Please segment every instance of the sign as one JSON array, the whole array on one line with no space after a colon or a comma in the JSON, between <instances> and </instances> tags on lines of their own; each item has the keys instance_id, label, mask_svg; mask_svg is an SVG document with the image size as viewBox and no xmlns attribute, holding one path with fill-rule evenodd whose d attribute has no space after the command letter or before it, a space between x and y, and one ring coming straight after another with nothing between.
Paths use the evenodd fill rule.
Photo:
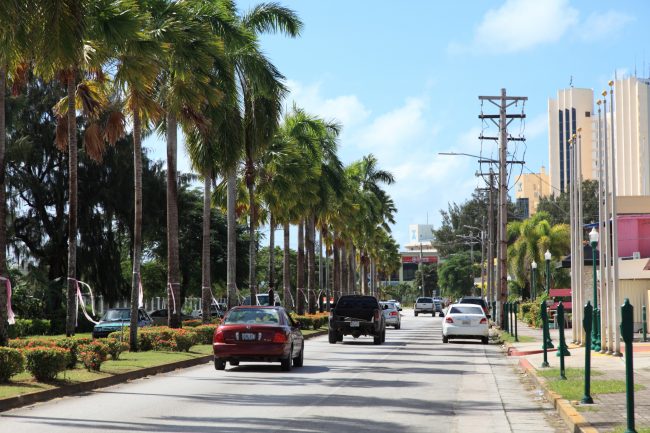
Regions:
<instances>
[{"instance_id":1,"label":"sign","mask_svg":"<svg viewBox=\"0 0 650 433\"><path fill-rule=\"evenodd\" d=\"M402 256L402 263L437 263L438 261L438 257L436 256L425 256L421 258L418 256Z\"/></svg>"}]
</instances>

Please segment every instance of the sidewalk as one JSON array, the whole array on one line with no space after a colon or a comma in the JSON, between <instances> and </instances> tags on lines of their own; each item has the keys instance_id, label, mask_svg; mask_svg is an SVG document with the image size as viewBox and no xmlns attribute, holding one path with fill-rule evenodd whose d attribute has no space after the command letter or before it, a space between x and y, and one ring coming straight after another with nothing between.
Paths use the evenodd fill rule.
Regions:
<instances>
[{"instance_id":1,"label":"sidewalk","mask_svg":"<svg viewBox=\"0 0 650 433\"><path fill-rule=\"evenodd\" d=\"M591 393L595 404L583 405L576 401L569 402L558 400L555 404L560 415L571 424L579 424L575 431L609 432L626 425L626 403L625 392L602 394ZM633 350L634 354L634 383L646 388L635 391L635 414L636 428L650 428L650 342L635 342ZM542 329L529 328L524 322L518 322L518 337L525 336L532 338L533 342L518 342L509 344L508 351L510 355L519 359L519 365L537 378L536 380L549 396L548 388L549 379L539 378L538 373L542 370L541 365L543 361L542 344ZM591 361L592 369L602 374L592 375L591 382L607 380L625 381L625 359L621 357L592 352ZM584 369L585 353L583 347L571 344L571 329L566 329L565 336L571 356L565 357L565 365L566 369L577 368ZM559 369L560 359L556 355L556 348L548 352L548 361L551 368ZM559 330L551 329L551 337L555 348L559 343ZM623 343L620 351L625 352ZM581 388L580 395L584 392ZM584 427L579 426L584 423Z\"/></svg>"}]
</instances>

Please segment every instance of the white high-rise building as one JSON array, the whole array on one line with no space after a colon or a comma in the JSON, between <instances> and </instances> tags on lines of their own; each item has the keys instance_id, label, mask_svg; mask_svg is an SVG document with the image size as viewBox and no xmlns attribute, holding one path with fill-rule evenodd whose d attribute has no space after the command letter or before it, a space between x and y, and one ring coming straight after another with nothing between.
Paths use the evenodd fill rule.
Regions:
<instances>
[{"instance_id":1,"label":"white high-rise building","mask_svg":"<svg viewBox=\"0 0 650 433\"><path fill-rule=\"evenodd\" d=\"M593 151L594 143L592 139L593 117L593 109L594 101L592 89L577 88L559 89L556 99L549 99L548 104L549 128L549 172L551 184L551 194L558 194L566 191L573 175L571 168L569 141L573 134L577 134L581 128L582 148L580 165L583 179L594 179L597 175L593 162Z\"/></svg>"}]
</instances>

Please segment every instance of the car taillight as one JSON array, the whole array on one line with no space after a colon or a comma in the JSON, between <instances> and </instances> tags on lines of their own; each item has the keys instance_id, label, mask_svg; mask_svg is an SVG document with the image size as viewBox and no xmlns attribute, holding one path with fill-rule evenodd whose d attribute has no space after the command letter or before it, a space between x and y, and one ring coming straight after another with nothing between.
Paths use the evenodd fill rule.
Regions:
<instances>
[{"instance_id":1,"label":"car taillight","mask_svg":"<svg viewBox=\"0 0 650 433\"><path fill-rule=\"evenodd\" d=\"M450 317L448 317L445 319L446 323L454 323L453 319Z\"/></svg>"},{"instance_id":2,"label":"car taillight","mask_svg":"<svg viewBox=\"0 0 650 433\"><path fill-rule=\"evenodd\" d=\"M396 316L399 314L395 311L392 311L390 314L390 316Z\"/></svg>"},{"instance_id":3,"label":"car taillight","mask_svg":"<svg viewBox=\"0 0 650 433\"><path fill-rule=\"evenodd\" d=\"M380 319L380 312L377 308L375 311L374 309L374 320L376 320L376 321Z\"/></svg>"},{"instance_id":4,"label":"car taillight","mask_svg":"<svg viewBox=\"0 0 650 433\"><path fill-rule=\"evenodd\" d=\"M487 318L483 318L480 320L480 324L487 324Z\"/></svg>"},{"instance_id":5,"label":"car taillight","mask_svg":"<svg viewBox=\"0 0 650 433\"><path fill-rule=\"evenodd\" d=\"M225 341L225 339L223 331L219 330L218 329L215 333L213 342L214 341L216 343L224 343Z\"/></svg>"},{"instance_id":6,"label":"car taillight","mask_svg":"<svg viewBox=\"0 0 650 433\"><path fill-rule=\"evenodd\" d=\"M287 336L284 332L278 331L279 332L275 332L272 342L275 343L286 343L287 341Z\"/></svg>"}]
</instances>

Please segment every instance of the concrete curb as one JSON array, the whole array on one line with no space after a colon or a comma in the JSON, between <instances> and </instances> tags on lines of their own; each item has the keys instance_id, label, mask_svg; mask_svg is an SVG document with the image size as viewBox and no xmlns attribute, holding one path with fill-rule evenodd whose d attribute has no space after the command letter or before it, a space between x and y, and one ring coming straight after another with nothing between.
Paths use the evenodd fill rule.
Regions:
<instances>
[{"instance_id":1,"label":"concrete curb","mask_svg":"<svg viewBox=\"0 0 650 433\"><path fill-rule=\"evenodd\" d=\"M20 395L3 399L0 399L0 413L8 410L54 399L90 391L95 389L107 387L153 375L170 372L179 369L191 367L210 362L213 358L212 354L191 359L174 362L157 366L145 368L86 382L68 385L42 391ZM303 337L305 340L328 334L326 330L322 330Z\"/></svg>"},{"instance_id":2,"label":"concrete curb","mask_svg":"<svg viewBox=\"0 0 650 433\"><path fill-rule=\"evenodd\" d=\"M547 400L551 402L558 413L573 433L598 433L599 431L588 422L571 404L568 400L564 399L558 394L550 390L547 385L547 381L542 377L537 376L536 369L532 366L528 360L524 358L519 358L519 366L526 371L528 375L538 387L542 389Z\"/></svg>"}]
</instances>

